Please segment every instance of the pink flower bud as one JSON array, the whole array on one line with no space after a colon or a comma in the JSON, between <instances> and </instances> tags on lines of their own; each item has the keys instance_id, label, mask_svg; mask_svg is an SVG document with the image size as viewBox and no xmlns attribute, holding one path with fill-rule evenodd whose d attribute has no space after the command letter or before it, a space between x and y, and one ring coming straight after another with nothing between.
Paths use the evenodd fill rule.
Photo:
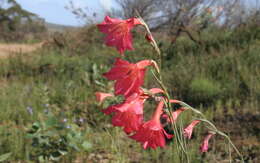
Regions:
<instances>
[{"instance_id":1,"label":"pink flower bud","mask_svg":"<svg viewBox=\"0 0 260 163\"><path fill-rule=\"evenodd\" d=\"M148 42L152 42L153 40L153 39L152 35L148 34L147 33L145 37Z\"/></svg>"},{"instance_id":2,"label":"pink flower bud","mask_svg":"<svg viewBox=\"0 0 260 163\"><path fill-rule=\"evenodd\" d=\"M106 99L108 97L113 97L114 95L109 93L97 92L95 93L96 99L98 102L103 102L105 98Z\"/></svg>"},{"instance_id":3,"label":"pink flower bud","mask_svg":"<svg viewBox=\"0 0 260 163\"><path fill-rule=\"evenodd\" d=\"M191 139L192 134L193 130L193 128L201 121L199 120L195 120L184 129L184 133L183 133L185 138Z\"/></svg>"},{"instance_id":4,"label":"pink flower bud","mask_svg":"<svg viewBox=\"0 0 260 163\"><path fill-rule=\"evenodd\" d=\"M203 154L203 152L207 152L208 150L209 139L214 135L216 134L211 132L209 133L208 134L204 139L200 147L200 150Z\"/></svg>"}]
</instances>

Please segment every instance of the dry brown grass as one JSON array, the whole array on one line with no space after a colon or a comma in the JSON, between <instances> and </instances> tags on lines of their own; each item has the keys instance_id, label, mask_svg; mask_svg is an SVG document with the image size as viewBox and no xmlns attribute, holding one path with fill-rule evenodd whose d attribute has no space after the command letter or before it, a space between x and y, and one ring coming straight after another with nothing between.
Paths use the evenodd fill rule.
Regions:
<instances>
[{"instance_id":1,"label":"dry brown grass","mask_svg":"<svg viewBox=\"0 0 260 163\"><path fill-rule=\"evenodd\" d=\"M0 46L0 59L5 58L11 57L11 56L19 53L20 54L29 53L34 51L42 47L45 42L39 42L41 43L29 44L7 44L1 43Z\"/></svg>"}]
</instances>

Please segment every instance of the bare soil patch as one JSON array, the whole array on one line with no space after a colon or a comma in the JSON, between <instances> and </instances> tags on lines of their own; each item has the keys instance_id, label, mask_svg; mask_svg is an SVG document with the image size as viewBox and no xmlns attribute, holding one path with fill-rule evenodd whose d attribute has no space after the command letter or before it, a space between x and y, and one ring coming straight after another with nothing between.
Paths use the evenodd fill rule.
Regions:
<instances>
[{"instance_id":1,"label":"bare soil patch","mask_svg":"<svg viewBox=\"0 0 260 163\"><path fill-rule=\"evenodd\" d=\"M249 112L244 114L240 113L236 113L235 115L225 115L221 117L215 119L220 130L224 131L232 136L231 138L233 141L237 146L239 150L244 152L243 153L245 161L251 161L254 163L259 162L260 158L260 114L254 114Z\"/></svg>"}]
</instances>

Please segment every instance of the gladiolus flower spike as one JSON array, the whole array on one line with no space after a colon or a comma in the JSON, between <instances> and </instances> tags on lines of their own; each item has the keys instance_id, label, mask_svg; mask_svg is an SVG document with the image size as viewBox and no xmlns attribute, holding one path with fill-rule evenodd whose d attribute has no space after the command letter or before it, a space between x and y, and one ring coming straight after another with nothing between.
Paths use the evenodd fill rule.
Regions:
<instances>
[{"instance_id":1,"label":"gladiolus flower spike","mask_svg":"<svg viewBox=\"0 0 260 163\"><path fill-rule=\"evenodd\" d=\"M151 60L143 60L137 63L133 63L117 58L111 69L107 72L103 74L107 79L115 81L114 90L114 95L124 95L124 102L110 106L102 111L106 114L113 114L112 123L115 126L119 126L123 128L126 134L131 134L129 137L141 143L143 148L146 149L150 148L155 149L158 147L165 147L166 143L166 139L171 139L174 135L166 133L165 129L169 123L174 124L181 113L186 110L190 110L196 113L203 114L185 103L177 100L170 100L169 94L161 78L161 70L155 61ZM151 43L157 53L161 56L161 52L149 29L148 25L144 22L142 18L131 18L126 20L114 19L106 16L103 22L97 26L101 32L105 33L105 41L106 45L115 47L122 56L126 50L133 50L131 30L137 25L143 25L145 28L147 33L145 37L147 41ZM202 121L208 123L216 129L216 132L210 132L203 141L200 147L201 152L208 152L208 145L210 138L218 132L215 126L211 122L201 119L203 120L194 120L184 129L183 133L184 137L191 139L192 133L195 126ZM152 66L157 72L153 74L157 82L163 90L156 88L151 89L148 91L141 87L144 83L144 78L147 66ZM159 102L153 115L149 121L143 122L143 112L144 102L150 97ZM167 114L165 114L163 109L164 105L164 102L177 103L183 106L172 112L167 107ZM113 95L105 93L97 92L96 97L98 101L102 102L105 98L113 96ZM223 133L220 135L227 137L229 142L244 162L243 156L241 154L228 137L228 136ZM163 93L163 96L153 96L158 93ZM180 145L181 141L176 144ZM171 112L169 117L168 112Z\"/></svg>"},{"instance_id":2,"label":"gladiolus flower spike","mask_svg":"<svg viewBox=\"0 0 260 163\"><path fill-rule=\"evenodd\" d=\"M141 24L141 23L138 18L132 18L125 20L115 19L111 18L108 16L107 15L102 23L97 25L100 31L106 34L105 41L106 45L109 46L114 46L118 50L121 55L124 54L124 51L129 50L133 50L132 41L131 29L135 26Z\"/></svg>"}]
</instances>

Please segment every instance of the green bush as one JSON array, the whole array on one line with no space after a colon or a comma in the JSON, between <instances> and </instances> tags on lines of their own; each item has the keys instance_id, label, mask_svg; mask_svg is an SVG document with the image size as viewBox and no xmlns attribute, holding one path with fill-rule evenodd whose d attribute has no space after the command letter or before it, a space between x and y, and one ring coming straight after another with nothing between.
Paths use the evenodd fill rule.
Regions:
<instances>
[{"instance_id":1,"label":"green bush","mask_svg":"<svg viewBox=\"0 0 260 163\"><path fill-rule=\"evenodd\" d=\"M194 103L199 103L208 104L212 102L219 96L220 96L221 90L220 84L215 81L204 78L195 78L195 79L191 81L191 83L189 87L189 94L188 92L189 101L193 102Z\"/></svg>"}]
</instances>

